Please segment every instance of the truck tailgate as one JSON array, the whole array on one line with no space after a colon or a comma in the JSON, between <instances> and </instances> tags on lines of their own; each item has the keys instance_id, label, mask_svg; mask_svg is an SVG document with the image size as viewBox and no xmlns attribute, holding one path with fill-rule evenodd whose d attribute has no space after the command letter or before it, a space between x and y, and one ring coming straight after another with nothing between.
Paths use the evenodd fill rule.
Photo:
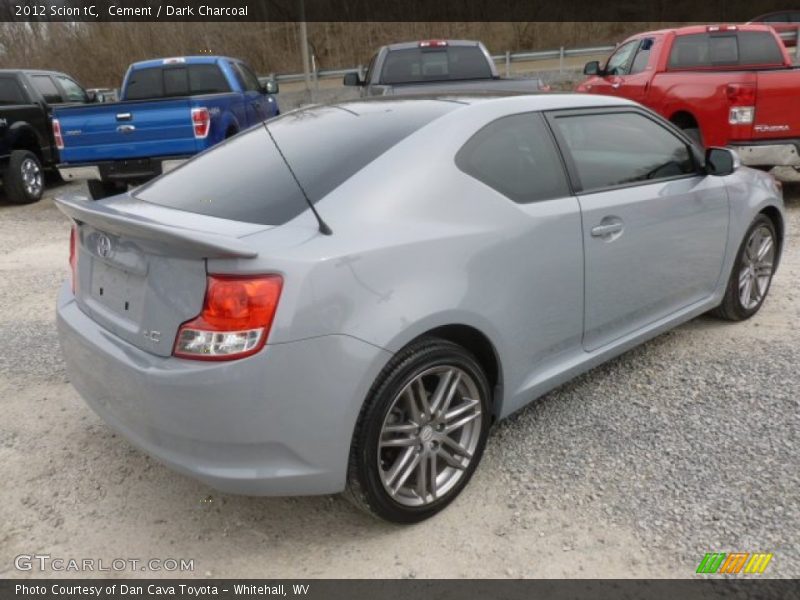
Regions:
<instances>
[{"instance_id":1,"label":"truck tailgate","mask_svg":"<svg viewBox=\"0 0 800 600\"><path fill-rule=\"evenodd\" d=\"M766 70L757 72L757 88L755 121L752 134L754 139L800 138L800 104L797 100L797 95L800 88L800 69L782 69L772 71Z\"/></svg>"},{"instance_id":2,"label":"truck tailgate","mask_svg":"<svg viewBox=\"0 0 800 600\"><path fill-rule=\"evenodd\" d=\"M191 119L191 100L186 97L168 100L105 103L55 108L54 118L59 120L65 147L60 150L61 163L80 163L152 157L157 156L195 154L199 149Z\"/></svg>"}]
</instances>

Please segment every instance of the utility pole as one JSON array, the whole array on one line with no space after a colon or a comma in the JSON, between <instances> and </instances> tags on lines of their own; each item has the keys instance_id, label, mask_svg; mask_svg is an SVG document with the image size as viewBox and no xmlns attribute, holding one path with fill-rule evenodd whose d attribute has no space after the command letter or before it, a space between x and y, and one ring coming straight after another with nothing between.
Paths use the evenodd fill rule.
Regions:
<instances>
[{"instance_id":1,"label":"utility pole","mask_svg":"<svg viewBox=\"0 0 800 600\"><path fill-rule=\"evenodd\" d=\"M300 32L301 54L303 63L304 79L306 92L310 94L310 64L308 47L307 24L305 20L304 4L304 0L299 0Z\"/></svg>"}]
</instances>

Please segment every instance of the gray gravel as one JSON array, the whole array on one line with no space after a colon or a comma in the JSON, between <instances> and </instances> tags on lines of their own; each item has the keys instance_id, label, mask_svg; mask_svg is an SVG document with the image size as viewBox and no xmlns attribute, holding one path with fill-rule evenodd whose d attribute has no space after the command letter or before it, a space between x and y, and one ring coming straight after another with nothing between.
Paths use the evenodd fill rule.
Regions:
<instances>
[{"instance_id":1,"label":"gray gravel","mask_svg":"<svg viewBox=\"0 0 800 600\"><path fill-rule=\"evenodd\" d=\"M27 576L12 569L12 556L25 552L110 559L117 557L186 557L196 559L196 576L347 577L690 577L706 551L774 552L767 576L800 577L800 444L800 376L797 371L800 336L800 296L795 285L800 273L800 187L788 191L791 240L767 303L754 320L734 325L703 317L658 338L556 390L495 428L482 464L465 493L443 514L416 527L396 528L367 518L339 498L247 498L224 495L169 471L128 445L96 418L67 383L55 336L53 309L56 290L66 274L68 227L49 199L25 208L0 204L0 332L4 341L0 359L0 507L0 577Z\"/></svg>"}]
</instances>

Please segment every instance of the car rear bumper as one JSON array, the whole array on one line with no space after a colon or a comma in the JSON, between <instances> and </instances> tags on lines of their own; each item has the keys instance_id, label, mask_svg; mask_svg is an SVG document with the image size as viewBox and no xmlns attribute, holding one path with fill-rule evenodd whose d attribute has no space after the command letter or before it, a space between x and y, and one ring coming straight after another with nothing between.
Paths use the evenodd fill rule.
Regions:
<instances>
[{"instance_id":1,"label":"car rear bumper","mask_svg":"<svg viewBox=\"0 0 800 600\"><path fill-rule=\"evenodd\" d=\"M731 148L737 151L743 164L749 166L773 167L778 166L800 166L800 140L776 140L768 142L731 144Z\"/></svg>"},{"instance_id":2,"label":"car rear bumper","mask_svg":"<svg viewBox=\"0 0 800 600\"><path fill-rule=\"evenodd\" d=\"M166 157L104 161L93 164L82 164L74 165L66 163L57 166L62 178L68 181L89 180L96 180L126 183L139 183L147 181L157 176L170 171L188 160L191 156L172 156Z\"/></svg>"},{"instance_id":3,"label":"car rear bumper","mask_svg":"<svg viewBox=\"0 0 800 600\"><path fill-rule=\"evenodd\" d=\"M237 361L223 362L193 361L160 357L144 352L102 328L79 309L67 284L58 296L57 316L59 336L70 382L95 412L134 445L179 472L187 474L225 492L255 495L301 495L339 492L344 488L352 433L361 406L372 382L391 354L372 345L349 336L332 335L266 346L258 355Z\"/></svg>"}]
</instances>

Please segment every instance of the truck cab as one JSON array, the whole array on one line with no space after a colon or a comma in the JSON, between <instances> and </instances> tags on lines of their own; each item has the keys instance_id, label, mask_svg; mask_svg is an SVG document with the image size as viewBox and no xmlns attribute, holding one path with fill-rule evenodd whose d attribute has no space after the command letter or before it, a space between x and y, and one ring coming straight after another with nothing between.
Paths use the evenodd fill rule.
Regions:
<instances>
[{"instance_id":1,"label":"truck cab","mask_svg":"<svg viewBox=\"0 0 800 600\"><path fill-rule=\"evenodd\" d=\"M130 185L138 185L174 168L193 156L251 126L279 114L276 98L277 84L270 82L263 87L251 68L241 60L216 56L162 58L135 63L129 67L123 82L120 101L87 108L70 108L55 111L54 125L60 156L59 172L66 180L87 180L91 196L96 199L122 192Z\"/></svg>"}]
</instances>

